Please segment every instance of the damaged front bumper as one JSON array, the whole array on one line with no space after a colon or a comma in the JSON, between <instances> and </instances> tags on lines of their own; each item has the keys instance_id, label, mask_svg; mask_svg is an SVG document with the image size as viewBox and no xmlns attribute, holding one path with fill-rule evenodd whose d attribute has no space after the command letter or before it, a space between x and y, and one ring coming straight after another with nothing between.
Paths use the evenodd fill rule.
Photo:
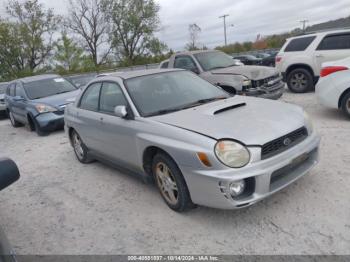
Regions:
<instances>
[{"instance_id":1,"label":"damaged front bumper","mask_svg":"<svg viewBox=\"0 0 350 262\"><path fill-rule=\"evenodd\" d=\"M276 100L280 98L283 94L285 89L285 84L282 80L282 78L279 78L272 82L268 82L260 86L256 85L251 86L244 89L239 93L239 95L243 95L250 96L259 97L263 98Z\"/></svg>"}]
</instances>

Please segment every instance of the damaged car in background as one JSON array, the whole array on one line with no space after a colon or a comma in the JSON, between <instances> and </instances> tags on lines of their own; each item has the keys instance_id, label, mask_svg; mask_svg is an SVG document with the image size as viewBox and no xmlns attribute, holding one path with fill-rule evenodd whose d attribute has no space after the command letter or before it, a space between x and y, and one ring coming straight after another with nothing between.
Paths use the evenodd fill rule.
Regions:
<instances>
[{"instance_id":1,"label":"damaged car in background","mask_svg":"<svg viewBox=\"0 0 350 262\"><path fill-rule=\"evenodd\" d=\"M180 212L199 205L225 209L233 209L247 207L273 194L297 180L308 172L318 162L318 150L320 139L306 113L299 107L291 104L253 97L233 96L188 71L180 70L159 69L116 73L93 80L77 98L75 103L67 106L65 113L66 130L78 160L83 163L88 163L96 159L139 175L146 179L154 178L163 199L171 209Z\"/></svg>"},{"instance_id":2,"label":"damaged car in background","mask_svg":"<svg viewBox=\"0 0 350 262\"><path fill-rule=\"evenodd\" d=\"M283 95L284 89L284 83L281 75L275 68L260 66L237 66L232 57L220 51L193 51L177 53L170 57L167 68L176 68L188 70L194 72L202 78L215 85L219 86L227 92L234 94L253 96L272 99L278 99Z\"/></svg>"}]
</instances>

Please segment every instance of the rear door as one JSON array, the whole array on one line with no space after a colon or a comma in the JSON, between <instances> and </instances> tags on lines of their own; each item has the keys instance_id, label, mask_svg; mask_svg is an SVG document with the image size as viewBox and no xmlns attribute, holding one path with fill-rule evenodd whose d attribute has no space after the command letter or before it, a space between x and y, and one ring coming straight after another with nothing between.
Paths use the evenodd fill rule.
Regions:
<instances>
[{"instance_id":1,"label":"rear door","mask_svg":"<svg viewBox=\"0 0 350 262\"><path fill-rule=\"evenodd\" d=\"M85 89L84 93L81 98L79 102L76 114L77 119L75 128L76 128L78 133L87 147L92 150L98 150L99 146L99 133L101 118L101 114L98 112L99 108L99 99L101 87L102 84L99 82L97 83L93 83Z\"/></svg>"},{"instance_id":2,"label":"rear door","mask_svg":"<svg viewBox=\"0 0 350 262\"><path fill-rule=\"evenodd\" d=\"M23 86L21 82L17 82L16 84L15 91L15 95L16 99L22 98L22 100L14 100L13 103L15 112L14 110L14 112L16 115L16 119L17 119L23 123L27 123L28 122L27 117L27 113L26 109L28 101L27 100L25 92Z\"/></svg>"},{"instance_id":3,"label":"rear door","mask_svg":"<svg viewBox=\"0 0 350 262\"><path fill-rule=\"evenodd\" d=\"M317 48L315 52L315 63L317 70L316 75L319 75L322 67L322 63L332 61L343 59L350 56L350 33L338 33L332 34L327 35L322 39Z\"/></svg>"}]
</instances>

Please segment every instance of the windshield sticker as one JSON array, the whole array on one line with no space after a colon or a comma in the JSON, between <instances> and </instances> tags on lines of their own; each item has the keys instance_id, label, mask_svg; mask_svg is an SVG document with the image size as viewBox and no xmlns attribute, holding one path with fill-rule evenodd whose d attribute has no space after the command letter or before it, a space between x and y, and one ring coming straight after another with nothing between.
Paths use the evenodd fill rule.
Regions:
<instances>
[{"instance_id":1,"label":"windshield sticker","mask_svg":"<svg viewBox=\"0 0 350 262\"><path fill-rule=\"evenodd\" d=\"M64 79L62 78L57 78L53 80L57 83L65 82L64 81Z\"/></svg>"}]
</instances>

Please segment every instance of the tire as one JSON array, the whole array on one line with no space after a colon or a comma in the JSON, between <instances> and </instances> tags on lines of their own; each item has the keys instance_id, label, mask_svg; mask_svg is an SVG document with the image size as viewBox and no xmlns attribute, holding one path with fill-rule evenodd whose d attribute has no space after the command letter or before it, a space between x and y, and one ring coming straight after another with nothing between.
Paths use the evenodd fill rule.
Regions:
<instances>
[{"instance_id":1,"label":"tire","mask_svg":"<svg viewBox=\"0 0 350 262\"><path fill-rule=\"evenodd\" d=\"M11 123L14 128L17 128L23 126L22 123L19 122L15 120L15 119L12 112L10 111L8 111L8 115Z\"/></svg>"},{"instance_id":2,"label":"tire","mask_svg":"<svg viewBox=\"0 0 350 262\"><path fill-rule=\"evenodd\" d=\"M83 142L78 133L74 130L71 133L70 137L71 143L74 149L74 152L79 162L86 164L93 162L93 159L90 158L88 154L88 149Z\"/></svg>"},{"instance_id":3,"label":"tire","mask_svg":"<svg viewBox=\"0 0 350 262\"><path fill-rule=\"evenodd\" d=\"M156 184L159 190L162 197L167 205L173 210L177 212L183 212L191 209L195 207L195 206L192 202L186 183L180 170L174 161L167 155L163 153L158 153L153 159L152 170Z\"/></svg>"},{"instance_id":4,"label":"tire","mask_svg":"<svg viewBox=\"0 0 350 262\"><path fill-rule=\"evenodd\" d=\"M341 108L344 114L350 118L350 92L349 92L342 98L341 103Z\"/></svg>"},{"instance_id":5,"label":"tire","mask_svg":"<svg viewBox=\"0 0 350 262\"><path fill-rule=\"evenodd\" d=\"M297 93L304 93L310 91L314 89L314 80L312 74L307 70L303 68L297 68L290 72L287 77L287 83L288 87L292 92Z\"/></svg>"}]
</instances>

